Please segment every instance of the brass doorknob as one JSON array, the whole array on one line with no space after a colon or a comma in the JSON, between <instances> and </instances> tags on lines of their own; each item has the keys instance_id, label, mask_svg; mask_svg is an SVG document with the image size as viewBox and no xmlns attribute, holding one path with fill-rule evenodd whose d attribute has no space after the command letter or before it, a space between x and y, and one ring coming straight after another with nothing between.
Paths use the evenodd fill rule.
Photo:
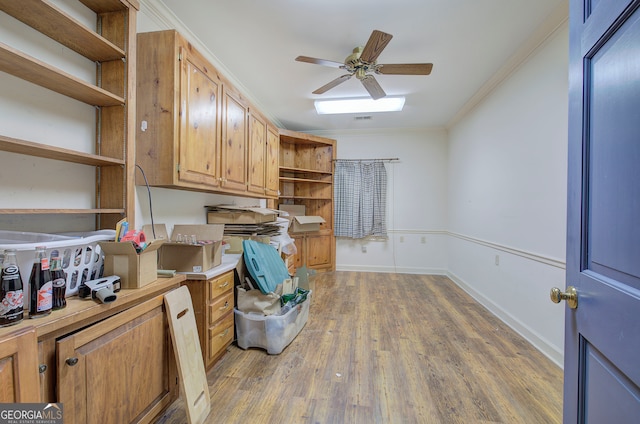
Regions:
<instances>
[{"instance_id":1,"label":"brass doorknob","mask_svg":"<svg viewBox=\"0 0 640 424\"><path fill-rule=\"evenodd\" d=\"M555 287L551 289L550 295L551 301L555 303L559 303L563 300L566 300L568 305L572 309L576 309L578 305L578 294L576 289L572 286L567 286L566 292L562 292L559 288Z\"/></svg>"}]
</instances>

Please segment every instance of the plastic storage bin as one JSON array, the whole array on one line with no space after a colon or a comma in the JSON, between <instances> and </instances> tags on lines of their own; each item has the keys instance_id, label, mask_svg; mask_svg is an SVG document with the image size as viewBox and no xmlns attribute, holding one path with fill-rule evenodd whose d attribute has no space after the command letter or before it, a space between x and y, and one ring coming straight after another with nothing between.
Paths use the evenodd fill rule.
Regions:
<instances>
[{"instance_id":1,"label":"plastic storage bin","mask_svg":"<svg viewBox=\"0 0 640 424\"><path fill-rule=\"evenodd\" d=\"M261 314L251 313L244 313L236 309L234 310L235 316L235 324L237 336L237 343L239 347L245 350L252 347L256 347L266 349L268 354L279 354L289 345L302 329L308 320L309 310L312 292L310 290L305 301L283 315L274 315L266 316Z\"/></svg>"},{"instance_id":2,"label":"plastic storage bin","mask_svg":"<svg viewBox=\"0 0 640 424\"><path fill-rule=\"evenodd\" d=\"M35 247L45 245L48 258L57 255L62 258L63 268L66 273L67 279L66 296L76 295L81 282L101 277L103 267L104 257L98 244L99 241L115 240L115 230L101 230L101 231L54 234L5 231L0 231L0 253L9 248L17 249L17 258L25 289L25 298L28 298L28 281L32 269L35 253Z\"/></svg>"}]
</instances>

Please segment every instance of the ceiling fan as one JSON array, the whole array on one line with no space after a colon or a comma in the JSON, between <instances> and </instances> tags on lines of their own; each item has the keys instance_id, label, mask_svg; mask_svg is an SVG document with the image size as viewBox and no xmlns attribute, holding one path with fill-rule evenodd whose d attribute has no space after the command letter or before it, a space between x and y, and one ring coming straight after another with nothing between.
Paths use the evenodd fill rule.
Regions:
<instances>
[{"instance_id":1,"label":"ceiling fan","mask_svg":"<svg viewBox=\"0 0 640 424\"><path fill-rule=\"evenodd\" d=\"M352 54L345 59L344 63L304 56L298 56L295 60L297 61L343 69L348 72L314 91L313 94L322 94L329 90L346 81L355 75L362 83L372 98L376 100L386 96L386 94L375 78L373 74L398 75L430 75L433 63L413 64L377 64L376 59L391 40L392 35L374 29L365 46L354 48Z\"/></svg>"}]
</instances>

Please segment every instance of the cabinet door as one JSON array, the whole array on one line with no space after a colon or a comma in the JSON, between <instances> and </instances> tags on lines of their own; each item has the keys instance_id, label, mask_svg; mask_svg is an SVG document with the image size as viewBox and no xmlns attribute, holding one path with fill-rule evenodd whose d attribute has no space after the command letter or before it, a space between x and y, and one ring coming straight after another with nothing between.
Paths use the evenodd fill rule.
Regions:
<instances>
[{"instance_id":1,"label":"cabinet door","mask_svg":"<svg viewBox=\"0 0 640 424\"><path fill-rule=\"evenodd\" d=\"M35 403L40 402L40 393L38 367L38 351L36 333L32 326L18 332L10 334L0 340L0 403Z\"/></svg>"},{"instance_id":2,"label":"cabinet door","mask_svg":"<svg viewBox=\"0 0 640 424\"><path fill-rule=\"evenodd\" d=\"M164 311L163 296L158 296L57 342L58 397L60 402L64 403L65 423L96 424L137 422L152 417L175 399L177 384L174 361L169 339L168 322Z\"/></svg>"},{"instance_id":3,"label":"cabinet door","mask_svg":"<svg viewBox=\"0 0 640 424\"><path fill-rule=\"evenodd\" d=\"M265 185L266 189L265 194L270 197L277 197L279 193L279 134L277 128L269 126L267 128L266 155L265 160Z\"/></svg>"},{"instance_id":4,"label":"cabinet door","mask_svg":"<svg viewBox=\"0 0 640 424\"><path fill-rule=\"evenodd\" d=\"M239 95L228 89L224 86L223 91L222 115L221 172L221 186L228 189L245 192L247 188L247 142L248 138L247 133L247 117L248 109L246 104Z\"/></svg>"},{"instance_id":5,"label":"cabinet door","mask_svg":"<svg viewBox=\"0 0 640 424\"><path fill-rule=\"evenodd\" d=\"M181 82L179 156L179 180L211 186L219 186L218 156L219 142L218 114L220 85L213 77L207 74L206 66L197 62L197 60L188 54L186 49L181 48Z\"/></svg>"},{"instance_id":6,"label":"cabinet door","mask_svg":"<svg viewBox=\"0 0 640 424\"><path fill-rule=\"evenodd\" d=\"M265 194L265 160L267 136L267 129L265 120L250 110L249 115L249 128L248 173L248 190L255 193Z\"/></svg>"},{"instance_id":7,"label":"cabinet door","mask_svg":"<svg viewBox=\"0 0 640 424\"><path fill-rule=\"evenodd\" d=\"M309 236L305 236L305 254L306 264L308 268L317 269L331 269L333 262L333 241L332 236L328 235Z\"/></svg>"}]
</instances>

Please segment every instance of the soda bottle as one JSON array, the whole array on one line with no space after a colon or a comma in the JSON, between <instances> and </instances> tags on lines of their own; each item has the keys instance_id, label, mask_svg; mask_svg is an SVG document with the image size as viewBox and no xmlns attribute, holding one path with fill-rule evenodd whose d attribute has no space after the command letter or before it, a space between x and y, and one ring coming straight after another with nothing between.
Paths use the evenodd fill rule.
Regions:
<instances>
[{"instance_id":1,"label":"soda bottle","mask_svg":"<svg viewBox=\"0 0 640 424\"><path fill-rule=\"evenodd\" d=\"M45 316L50 314L53 304L53 289L51 272L48 259L45 251L45 247L36 247L35 258L29 281L30 300L29 305L29 314L30 318L36 318Z\"/></svg>"},{"instance_id":2,"label":"soda bottle","mask_svg":"<svg viewBox=\"0 0 640 424\"><path fill-rule=\"evenodd\" d=\"M5 252L3 266L0 275L0 327L13 325L23 320L24 310L23 287L22 280L17 262L16 249L6 249Z\"/></svg>"},{"instance_id":3,"label":"soda bottle","mask_svg":"<svg viewBox=\"0 0 640 424\"><path fill-rule=\"evenodd\" d=\"M51 257L51 267L53 291L53 301L52 310L58 310L66 307L66 275L62 267L62 260L58 257Z\"/></svg>"}]
</instances>

